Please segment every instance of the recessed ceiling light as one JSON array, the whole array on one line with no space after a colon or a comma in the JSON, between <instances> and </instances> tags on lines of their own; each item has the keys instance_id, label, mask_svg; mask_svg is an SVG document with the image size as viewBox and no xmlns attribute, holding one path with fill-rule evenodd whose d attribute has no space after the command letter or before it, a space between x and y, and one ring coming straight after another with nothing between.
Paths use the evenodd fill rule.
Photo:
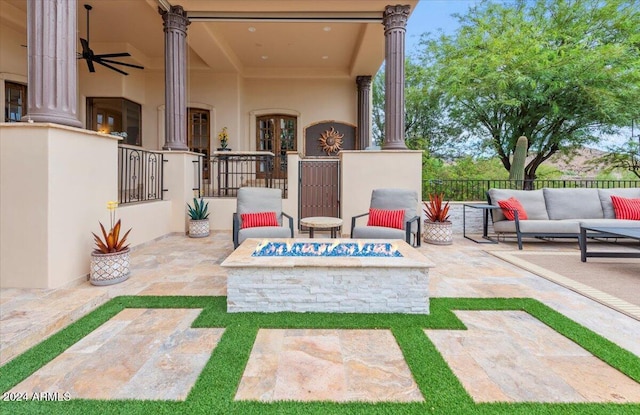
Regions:
<instances>
[{"instance_id":1,"label":"recessed ceiling light","mask_svg":"<svg viewBox=\"0 0 640 415\"><path fill-rule=\"evenodd\" d=\"M256 28L254 27L249 27L248 30L250 32L255 32L256 30Z\"/></svg>"},{"instance_id":2,"label":"recessed ceiling light","mask_svg":"<svg viewBox=\"0 0 640 415\"><path fill-rule=\"evenodd\" d=\"M266 60L268 59L268 56L267 55L263 55L262 54L261 59Z\"/></svg>"},{"instance_id":3,"label":"recessed ceiling light","mask_svg":"<svg viewBox=\"0 0 640 415\"><path fill-rule=\"evenodd\" d=\"M330 26L327 26L323 27L323 29L326 33L327 32L331 31L331 27Z\"/></svg>"},{"instance_id":4,"label":"recessed ceiling light","mask_svg":"<svg viewBox=\"0 0 640 415\"><path fill-rule=\"evenodd\" d=\"M322 56L323 61L324 60L326 60L330 57L327 55L326 55Z\"/></svg>"}]
</instances>

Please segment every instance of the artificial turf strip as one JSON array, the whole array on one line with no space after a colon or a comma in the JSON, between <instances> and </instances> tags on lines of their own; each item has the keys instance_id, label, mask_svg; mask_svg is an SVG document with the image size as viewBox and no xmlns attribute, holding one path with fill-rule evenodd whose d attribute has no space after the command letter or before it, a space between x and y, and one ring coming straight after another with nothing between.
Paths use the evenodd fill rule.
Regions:
<instances>
[{"instance_id":1,"label":"artificial turf strip","mask_svg":"<svg viewBox=\"0 0 640 415\"><path fill-rule=\"evenodd\" d=\"M126 296L113 299L64 329L25 352L0 368L0 390L4 393L125 308L203 308L191 327L224 327L225 331L185 401L93 400L0 402L0 413L87 414L117 413L130 414L194 414L198 413L279 414L364 414L442 413L481 414L605 414L619 413L640 414L640 404L612 404L575 403L565 404L525 403L474 403L423 330L427 329L467 329L451 310L522 310L530 314L636 381L640 383L640 358L558 313L536 300L523 298L495 299L461 298L432 298L431 315L380 314L275 313L226 313L226 297L184 297ZM425 401L416 403L316 402L262 402L233 400L259 328L358 329L391 329Z\"/></svg>"}]
</instances>

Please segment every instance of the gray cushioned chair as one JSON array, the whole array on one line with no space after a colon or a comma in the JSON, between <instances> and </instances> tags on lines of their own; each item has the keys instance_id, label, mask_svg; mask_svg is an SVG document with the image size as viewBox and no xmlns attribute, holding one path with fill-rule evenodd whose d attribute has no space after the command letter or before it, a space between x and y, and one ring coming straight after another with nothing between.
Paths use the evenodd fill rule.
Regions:
<instances>
[{"instance_id":1,"label":"gray cushioned chair","mask_svg":"<svg viewBox=\"0 0 640 415\"><path fill-rule=\"evenodd\" d=\"M418 214L418 200L417 193L411 190L390 188L391 189L373 189L371 197L370 208L389 210L395 210L404 209L405 213L403 224L403 229L361 225L356 226L356 219L369 215L369 212L352 217L351 228L351 238L374 239L403 239L412 246L420 246L421 238L421 226L420 217Z\"/></svg>"},{"instance_id":2,"label":"gray cushioned chair","mask_svg":"<svg viewBox=\"0 0 640 415\"><path fill-rule=\"evenodd\" d=\"M246 238L292 238L294 233L293 226L293 218L282 211L282 191L279 189L251 187L243 187L238 190L237 199L237 208L233 215L233 237L234 249L238 247ZM274 210L279 226L255 227L242 229L242 214L247 213L269 212ZM288 218L288 227L283 225L283 217Z\"/></svg>"}]
</instances>

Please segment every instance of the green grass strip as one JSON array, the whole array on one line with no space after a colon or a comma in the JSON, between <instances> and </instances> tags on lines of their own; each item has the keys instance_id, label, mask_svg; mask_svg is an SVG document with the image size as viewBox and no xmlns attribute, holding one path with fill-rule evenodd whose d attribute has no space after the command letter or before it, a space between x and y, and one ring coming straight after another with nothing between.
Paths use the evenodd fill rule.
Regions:
<instances>
[{"instance_id":1,"label":"green grass strip","mask_svg":"<svg viewBox=\"0 0 640 415\"><path fill-rule=\"evenodd\" d=\"M115 298L22 354L0 368L0 391L6 392L125 308L202 308L201 312L191 327L224 327L225 331L185 401L95 400L0 402L0 412L15 414L155 414L360 414L421 414L436 413L457 414L606 414L619 413L640 414L640 404L544 403L474 403L434 345L424 333L424 329L467 329L452 310L522 310L532 315L559 333L572 340L608 364L640 383L640 358L535 300L526 298L432 298L430 315L380 314L282 313L226 313L226 297L123 296ZM393 333L425 401L417 403L315 402L277 402L233 401L259 328L354 329L389 329Z\"/></svg>"}]
</instances>

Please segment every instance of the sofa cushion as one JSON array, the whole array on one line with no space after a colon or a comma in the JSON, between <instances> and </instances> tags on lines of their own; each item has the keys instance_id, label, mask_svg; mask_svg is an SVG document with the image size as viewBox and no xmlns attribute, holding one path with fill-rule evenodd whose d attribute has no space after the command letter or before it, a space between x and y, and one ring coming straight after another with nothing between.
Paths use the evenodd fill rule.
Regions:
<instances>
[{"instance_id":1,"label":"sofa cushion","mask_svg":"<svg viewBox=\"0 0 640 415\"><path fill-rule=\"evenodd\" d=\"M357 226L353 228L353 238L366 239L400 239L404 240L406 236L406 232L404 230L392 228L385 227L371 226Z\"/></svg>"},{"instance_id":2,"label":"sofa cushion","mask_svg":"<svg viewBox=\"0 0 640 415\"><path fill-rule=\"evenodd\" d=\"M583 226L606 227L606 226L613 227L638 228L640 228L640 221L633 220L615 219L588 219L579 221Z\"/></svg>"},{"instance_id":3,"label":"sofa cushion","mask_svg":"<svg viewBox=\"0 0 640 415\"><path fill-rule=\"evenodd\" d=\"M513 197L506 200L498 200L497 202L502 209L504 216L509 220L515 220L515 211L517 211L519 220L524 220L528 219L527 213L524 208L518 200Z\"/></svg>"},{"instance_id":4,"label":"sofa cushion","mask_svg":"<svg viewBox=\"0 0 640 415\"><path fill-rule=\"evenodd\" d=\"M611 199L611 195L628 198L640 198L640 188L614 188L610 189L598 189L598 193L603 211L605 219L615 219L615 214Z\"/></svg>"},{"instance_id":5,"label":"sofa cushion","mask_svg":"<svg viewBox=\"0 0 640 415\"><path fill-rule=\"evenodd\" d=\"M400 229L404 229L404 221L405 211L404 209L394 210L386 210L382 209L370 208L369 211L369 217L368 221L367 226L379 226Z\"/></svg>"},{"instance_id":6,"label":"sofa cushion","mask_svg":"<svg viewBox=\"0 0 640 415\"><path fill-rule=\"evenodd\" d=\"M581 188L566 188L558 189L544 188L543 190L546 207L549 219L555 220L568 219L593 219L604 218L603 211L597 189Z\"/></svg>"},{"instance_id":7,"label":"sofa cushion","mask_svg":"<svg viewBox=\"0 0 640 415\"><path fill-rule=\"evenodd\" d=\"M615 196L611 196L612 202L614 208L616 219L640 220L640 198L635 199L631 198L626 198Z\"/></svg>"},{"instance_id":8,"label":"sofa cushion","mask_svg":"<svg viewBox=\"0 0 640 415\"><path fill-rule=\"evenodd\" d=\"M242 224L243 229L247 228L258 227L275 226L279 226L278 223L275 212L271 211L272 212L265 212L245 213L241 214Z\"/></svg>"},{"instance_id":9,"label":"sofa cushion","mask_svg":"<svg viewBox=\"0 0 640 415\"><path fill-rule=\"evenodd\" d=\"M514 197L519 201L527 213L528 219L533 220L545 220L549 219L546 208L543 192L542 190L535 190L529 191L506 189L490 189L488 193L492 203L496 204L498 200L505 200ZM492 212L494 222L500 221L506 219L501 209L494 209Z\"/></svg>"},{"instance_id":10,"label":"sofa cushion","mask_svg":"<svg viewBox=\"0 0 640 415\"><path fill-rule=\"evenodd\" d=\"M250 238L258 238L263 239L267 238L271 239L276 238L291 238L291 230L289 227L277 226L270 226L266 227L256 227L250 228L240 229L238 233L238 244L241 244L245 239Z\"/></svg>"},{"instance_id":11,"label":"sofa cushion","mask_svg":"<svg viewBox=\"0 0 640 415\"><path fill-rule=\"evenodd\" d=\"M371 194L370 208L390 210L405 209L405 214L403 224L418 214L418 195L416 191L398 188L383 188L379 189L374 189ZM413 232L417 231L417 225L415 222L411 225Z\"/></svg>"},{"instance_id":12,"label":"sofa cushion","mask_svg":"<svg viewBox=\"0 0 640 415\"><path fill-rule=\"evenodd\" d=\"M279 225L282 225L282 192L280 189L270 188L243 187L238 190L237 199L237 212L240 218L243 213L248 213L274 211Z\"/></svg>"},{"instance_id":13,"label":"sofa cushion","mask_svg":"<svg viewBox=\"0 0 640 415\"><path fill-rule=\"evenodd\" d=\"M526 233L566 234L570 234L577 235L580 230L580 221L572 219L566 220L527 220L519 222L521 232ZM509 221L502 221L494 224L494 230L498 233L515 233L515 222Z\"/></svg>"}]
</instances>

